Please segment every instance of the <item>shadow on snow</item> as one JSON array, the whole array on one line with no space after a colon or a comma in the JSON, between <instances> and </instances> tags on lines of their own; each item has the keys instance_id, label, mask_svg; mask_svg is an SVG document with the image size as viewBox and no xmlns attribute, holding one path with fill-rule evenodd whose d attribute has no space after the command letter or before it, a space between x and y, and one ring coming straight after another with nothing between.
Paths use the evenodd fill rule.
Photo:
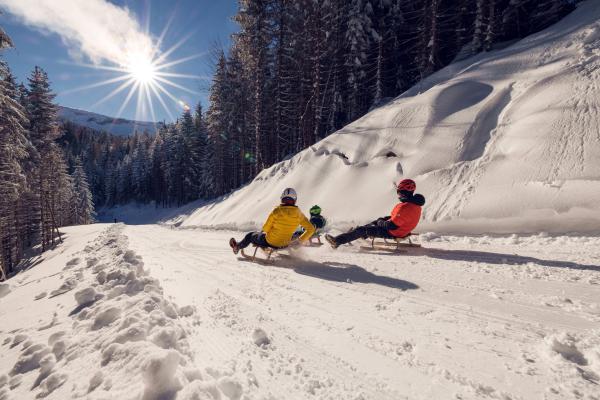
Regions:
<instances>
[{"instance_id":1,"label":"shadow on snow","mask_svg":"<svg viewBox=\"0 0 600 400\"><path fill-rule=\"evenodd\" d=\"M337 282L360 283L375 284L395 289L406 290L411 290L418 289L419 286L411 282L399 279L372 273L357 265L337 262L322 262L309 261L291 257L282 257L269 262L262 260L249 261L243 258L239 258L240 261L251 262L273 267L290 269L299 274L329 281Z\"/></svg>"},{"instance_id":2,"label":"shadow on snow","mask_svg":"<svg viewBox=\"0 0 600 400\"><path fill-rule=\"evenodd\" d=\"M600 272L600 265L585 264L569 261L553 260L549 260L528 256L523 256L512 254L479 251L467 250L451 250L431 248L416 248L409 249L407 253L400 255L389 252L379 251L370 251L369 254L385 255L397 257L408 256L424 256L437 259L453 261L479 262L484 263L500 265L502 264L515 265L535 264L546 267L596 271Z\"/></svg>"}]
</instances>

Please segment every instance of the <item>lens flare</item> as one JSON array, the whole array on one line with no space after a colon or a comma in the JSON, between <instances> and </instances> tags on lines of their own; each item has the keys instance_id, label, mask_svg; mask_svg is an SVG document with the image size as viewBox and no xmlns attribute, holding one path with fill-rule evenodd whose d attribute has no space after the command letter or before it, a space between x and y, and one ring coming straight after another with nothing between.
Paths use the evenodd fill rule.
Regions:
<instances>
[{"instance_id":1,"label":"lens flare","mask_svg":"<svg viewBox=\"0 0 600 400\"><path fill-rule=\"evenodd\" d=\"M190 110L190 106L188 104L181 100L178 101L178 102L181 107L184 111L188 111Z\"/></svg>"}]
</instances>

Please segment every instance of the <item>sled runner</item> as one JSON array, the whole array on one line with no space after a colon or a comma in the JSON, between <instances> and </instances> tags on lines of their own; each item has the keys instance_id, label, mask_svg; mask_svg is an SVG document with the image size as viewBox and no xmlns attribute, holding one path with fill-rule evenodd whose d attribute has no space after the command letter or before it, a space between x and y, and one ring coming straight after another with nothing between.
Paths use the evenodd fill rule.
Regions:
<instances>
[{"instance_id":1,"label":"sled runner","mask_svg":"<svg viewBox=\"0 0 600 400\"><path fill-rule=\"evenodd\" d=\"M315 235L309 239L308 246L311 247L318 247L323 245L323 243L321 240L321 236L319 235Z\"/></svg>"},{"instance_id":2,"label":"sled runner","mask_svg":"<svg viewBox=\"0 0 600 400\"><path fill-rule=\"evenodd\" d=\"M407 252L402 248L411 247L421 247L420 243L414 243L410 238L411 234L401 238L387 239L383 239L372 237L368 239L364 239L370 244L366 246L359 247L363 250L381 250L397 252Z\"/></svg>"},{"instance_id":3,"label":"sled runner","mask_svg":"<svg viewBox=\"0 0 600 400\"><path fill-rule=\"evenodd\" d=\"M273 261L272 257L276 254L280 257L290 257L290 254L280 253L283 249L288 251L296 246L292 244L292 245L286 247L280 248L276 248L255 246L252 255L248 254L242 248L240 251L241 256L246 259L252 261L261 261L267 263ZM259 248L265 257L261 257L257 255Z\"/></svg>"},{"instance_id":4,"label":"sled runner","mask_svg":"<svg viewBox=\"0 0 600 400\"><path fill-rule=\"evenodd\" d=\"M254 250L252 255L246 254L245 249L241 249L240 253L242 257L251 261L256 261L257 259L257 254L259 247L263 253L264 255L265 253L266 258L258 258L261 260L266 261L270 261L272 255L275 251L276 250L272 248L264 247L254 246Z\"/></svg>"},{"instance_id":5,"label":"sled runner","mask_svg":"<svg viewBox=\"0 0 600 400\"><path fill-rule=\"evenodd\" d=\"M315 233L308 241L306 244L307 247L318 247L323 245L324 244L321 239L321 234L319 233ZM294 233L293 239L296 240L299 238L303 231L299 230Z\"/></svg>"}]
</instances>

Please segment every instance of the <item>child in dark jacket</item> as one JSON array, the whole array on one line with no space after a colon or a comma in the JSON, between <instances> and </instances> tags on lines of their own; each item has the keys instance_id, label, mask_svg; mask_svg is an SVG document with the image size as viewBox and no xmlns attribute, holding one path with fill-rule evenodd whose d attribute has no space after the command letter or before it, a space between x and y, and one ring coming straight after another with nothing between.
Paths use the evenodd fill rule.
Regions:
<instances>
[{"instance_id":1,"label":"child in dark jacket","mask_svg":"<svg viewBox=\"0 0 600 400\"><path fill-rule=\"evenodd\" d=\"M310 217L309 222L315 227L315 231L310 239L317 238L320 244L320 235L323 231L327 223L326 219L321 215L321 209L319 205L314 205L310 210ZM304 228L299 227L294 234L294 240L301 236L304 232Z\"/></svg>"},{"instance_id":2,"label":"child in dark jacket","mask_svg":"<svg viewBox=\"0 0 600 400\"><path fill-rule=\"evenodd\" d=\"M310 220L311 224L315 227L316 231L317 234L323 231L327 223L326 219L321 215L322 210L320 206L316 205L314 205L310 210Z\"/></svg>"}]
</instances>

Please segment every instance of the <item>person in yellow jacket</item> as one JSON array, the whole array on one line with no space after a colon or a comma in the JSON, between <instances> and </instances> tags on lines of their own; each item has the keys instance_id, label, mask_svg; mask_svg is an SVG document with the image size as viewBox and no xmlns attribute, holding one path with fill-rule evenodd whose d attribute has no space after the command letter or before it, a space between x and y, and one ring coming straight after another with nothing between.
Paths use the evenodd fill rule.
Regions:
<instances>
[{"instance_id":1,"label":"person in yellow jacket","mask_svg":"<svg viewBox=\"0 0 600 400\"><path fill-rule=\"evenodd\" d=\"M304 243L310 239L315 232L315 228L296 205L297 196L296 191L292 188L286 188L281 195L281 204L272 211L264 225L261 232L249 232L239 243L233 238L230 239L229 243L235 255L241 249L245 248L251 244L261 247L268 247L276 249L287 247L292 240L292 236L299 226L304 227L304 232L299 238L300 242Z\"/></svg>"}]
</instances>

